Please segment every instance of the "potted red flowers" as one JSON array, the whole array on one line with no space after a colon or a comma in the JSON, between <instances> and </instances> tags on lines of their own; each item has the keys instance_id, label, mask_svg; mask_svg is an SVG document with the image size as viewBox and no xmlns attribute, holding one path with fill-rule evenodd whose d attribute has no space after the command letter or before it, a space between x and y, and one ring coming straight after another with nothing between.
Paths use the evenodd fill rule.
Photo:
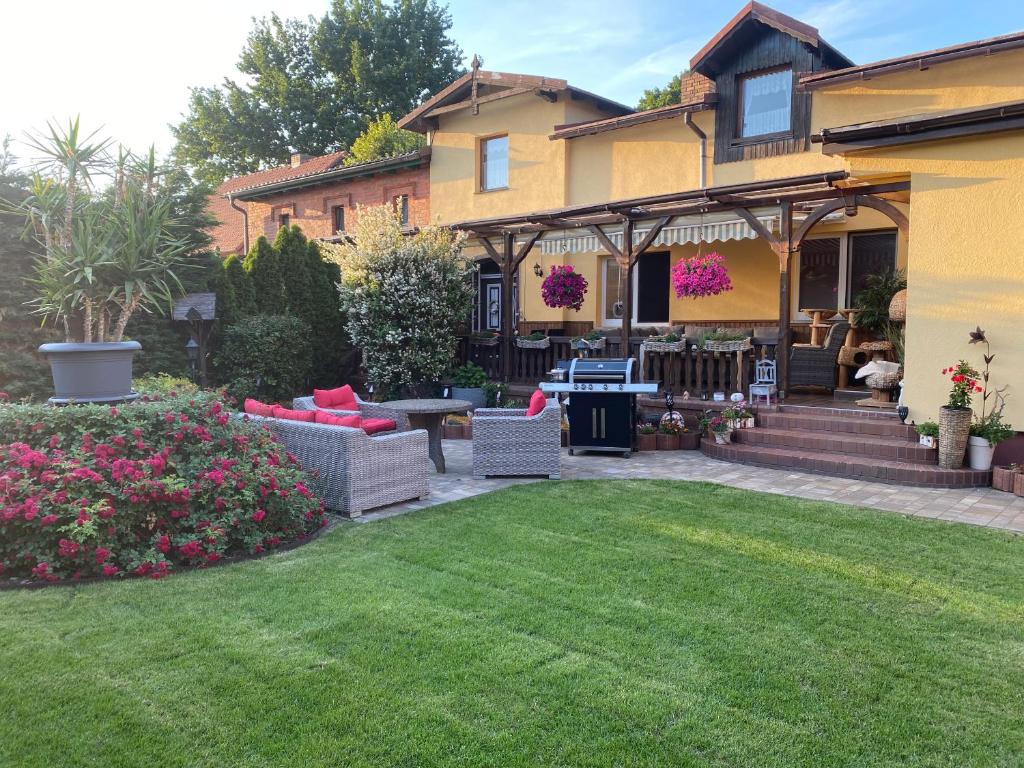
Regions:
<instances>
[{"instance_id":1,"label":"potted red flowers","mask_svg":"<svg viewBox=\"0 0 1024 768\"><path fill-rule=\"evenodd\" d=\"M581 309L588 286L586 279L580 274L575 272L572 265L556 265L551 267L550 273L542 283L542 297L546 306L554 308L569 308L577 311Z\"/></svg>"},{"instance_id":2,"label":"potted red flowers","mask_svg":"<svg viewBox=\"0 0 1024 768\"><path fill-rule=\"evenodd\" d=\"M949 376L952 384L947 405L940 407L939 426L939 467L946 469L957 469L962 467L973 414L971 409L972 395L984 391L977 383L979 372L962 359L955 365L942 369L943 375Z\"/></svg>"}]
</instances>

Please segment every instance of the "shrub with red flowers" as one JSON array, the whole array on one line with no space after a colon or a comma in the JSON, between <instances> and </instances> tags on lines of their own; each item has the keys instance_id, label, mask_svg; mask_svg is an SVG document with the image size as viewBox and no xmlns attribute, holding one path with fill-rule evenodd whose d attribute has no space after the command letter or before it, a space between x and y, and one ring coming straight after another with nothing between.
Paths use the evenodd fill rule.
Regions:
<instances>
[{"instance_id":1,"label":"shrub with red flowers","mask_svg":"<svg viewBox=\"0 0 1024 768\"><path fill-rule=\"evenodd\" d=\"M206 392L193 398L145 402L116 407L89 405L60 408L25 405L0 405L0 546L1 576L51 581L135 575L159 578L178 566L202 566L232 555L254 554L305 537L326 523L323 503L308 486L295 459L263 428L229 416L222 402Z\"/></svg>"},{"instance_id":2,"label":"shrub with red flowers","mask_svg":"<svg viewBox=\"0 0 1024 768\"><path fill-rule=\"evenodd\" d=\"M973 393L983 393L983 389L978 383L979 372L962 359L955 365L942 369L942 373L949 376L952 384L947 407L954 409L963 409L971 407Z\"/></svg>"},{"instance_id":3,"label":"shrub with red flowers","mask_svg":"<svg viewBox=\"0 0 1024 768\"><path fill-rule=\"evenodd\" d=\"M682 259L673 266L671 275L673 287L678 298L698 298L716 295L732 290L733 287L724 263L724 257L714 251L705 255L699 255L689 258Z\"/></svg>"},{"instance_id":4,"label":"shrub with red flowers","mask_svg":"<svg viewBox=\"0 0 1024 768\"><path fill-rule=\"evenodd\" d=\"M581 309L588 286L587 280L580 274L574 271L573 265L554 265L542 284L542 297L544 302L548 307L557 308L570 308L576 311Z\"/></svg>"}]
</instances>

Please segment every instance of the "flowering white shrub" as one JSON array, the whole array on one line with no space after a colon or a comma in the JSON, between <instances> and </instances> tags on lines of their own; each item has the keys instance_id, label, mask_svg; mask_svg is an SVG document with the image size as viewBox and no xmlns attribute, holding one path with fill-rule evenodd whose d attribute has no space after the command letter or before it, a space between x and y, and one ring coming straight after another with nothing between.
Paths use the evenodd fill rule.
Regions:
<instances>
[{"instance_id":1,"label":"flowering white shrub","mask_svg":"<svg viewBox=\"0 0 1024 768\"><path fill-rule=\"evenodd\" d=\"M390 397L440 380L450 369L457 349L457 331L469 319L473 297L470 263L461 255L464 236L440 227L425 227L413 236L403 235L397 215L385 206L360 209L352 242L323 247L325 258L338 262L343 277L339 287L348 332L354 345L361 347L368 378L377 392Z\"/></svg>"}]
</instances>

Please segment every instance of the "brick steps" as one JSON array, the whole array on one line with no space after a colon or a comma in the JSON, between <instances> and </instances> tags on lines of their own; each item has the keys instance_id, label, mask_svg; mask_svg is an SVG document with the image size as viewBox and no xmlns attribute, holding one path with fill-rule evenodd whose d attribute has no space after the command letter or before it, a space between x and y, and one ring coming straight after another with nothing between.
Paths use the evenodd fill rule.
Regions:
<instances>
[{"instance_id":1,"label":"brick steps","mask_svg":"<svg viewBox=\"0 0 1024 768\"><path fill-rule=\"evenodd\" d=\"M886 483L927 487L982 487L990 485L991 473L966 469L956 470L943 470L936 466L902 461L881 461L871 457L816 452L785 448L738 443L717 446L713 439L702 440L701 449L708 457L734 462L774 468L778 468Z\"/></svg>"},{"instance_id":2,"label":"brick steps","mask_svg":"<svg viewBox=\"0 0 1024 768\"><path fill-rule=\"evenodd\" d=\"M718 446L713 439L702 440L701 448L710 457L728 461L878 482L927 487L979 487L990 485L991 473L966 469L944 470L937 467L937 449L920 446L914 428L903 424L890 413L862 413L851 409L785 405L776 411L762 411L757 414L755 428L736 430L733 443Z\"/></svg>"},{"instance_id":3,"label":"brick steps","mask_svg":"<svg viewBox=\"0 0 1024 768\"><path fill-rule=\"evenodd\" d=\"M904 438L840 432L778 429L773 427L760 427L753 429L738 430L734 435L734 440L743 444L795 449L799 451L848 455L919 464L937 464L937 448L928 448Z\"/></svg>"}]
</instances>

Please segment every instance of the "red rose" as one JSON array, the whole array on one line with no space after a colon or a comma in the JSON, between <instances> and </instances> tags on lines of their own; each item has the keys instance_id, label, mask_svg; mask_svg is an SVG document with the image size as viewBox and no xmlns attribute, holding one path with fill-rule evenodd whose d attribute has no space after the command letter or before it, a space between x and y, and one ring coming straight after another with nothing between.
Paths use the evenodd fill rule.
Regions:
<instances>
[{"instance_id":1,"label":"red rose","mask_svg":"<svg viewBox=\"0 0 1024 768\"><path fill-rule=\"evenodd\" d=\"M179 551L185 556L189 558L194 558L200 554L201 549L198 541L192 540L179 547Z\"/></svg>"},{"instance_id":2,"label":"red rose","mask_svg":"<svg viewBox=\"0 0 1024 768\"><path fill-rule=\"evenodd\" d=\"M60 539L58 543L58 554L63 557L68 558L72 558L76 556L81 549L81 545L76 542L66 539Z\"/></svg>"},{"instance_id":3,"label":"red rose","mask_svg":"<svg viewBox=\"0 0 1024 768\"><path fill-rule=\"evenodd\" d=\"M171 548L171 543L169 537L166 535L161 535L155 548L160 552L165 554L169 552Z\"/></svg>"},{"instance_id":4,"label":"red rose","mask_svg":"<svg viewBox=\"0 0 1024 768\"><path fill-rule=\"evenodd\" d=\"M45 526L51 525L58 521L58 517L54 514L50 514L45 516L40 519L40 525Z\"/></svg>"},{"instance_id":5,"label":"red rose","mask_svg":"<svg viewBox=\"0 0 1024 768\"><path fill-rule=\"evenodd\" d=\"M95 551L95 557L97 564L102 565L111 554L109 550L103 547L97 547Z\"/></svg>"},{"instance_id":6,"label":"red rose","mask_svg":"<svg viewBox=\"0 0 1024 768\"><path fill-rule=\"evenodd\" d=\"M116 566L108 564L103 566L102 572L103 576L107 577L111 577L117 574L119 570Z\"/></svg>"}]
</instances>

